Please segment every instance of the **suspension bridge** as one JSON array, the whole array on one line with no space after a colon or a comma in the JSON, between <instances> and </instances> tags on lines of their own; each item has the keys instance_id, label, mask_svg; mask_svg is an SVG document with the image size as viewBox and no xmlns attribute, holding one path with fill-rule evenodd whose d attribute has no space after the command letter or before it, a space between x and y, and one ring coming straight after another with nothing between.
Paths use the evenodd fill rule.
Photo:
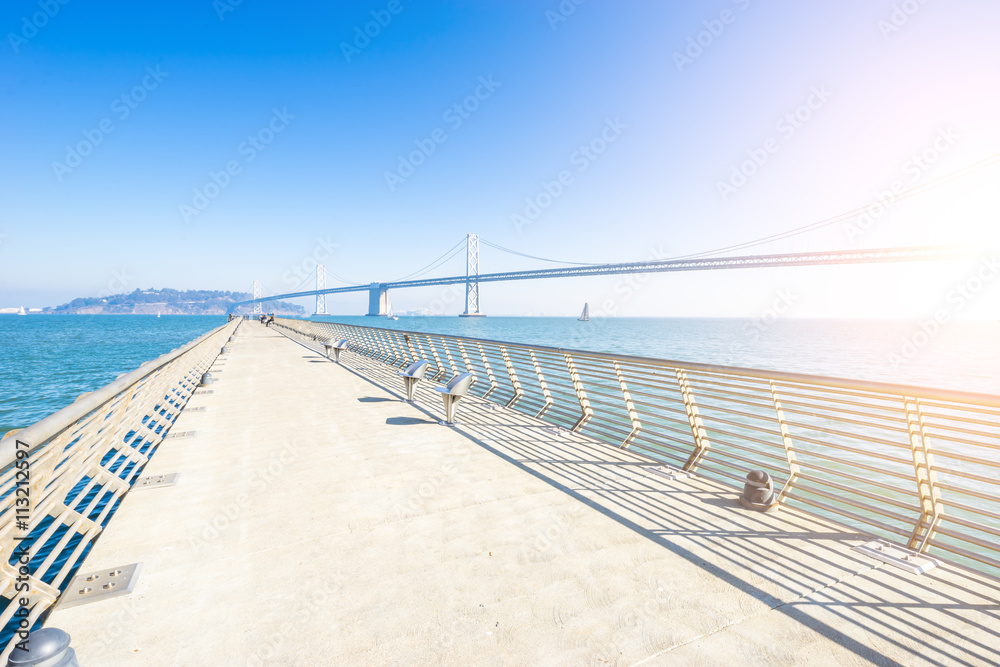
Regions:
<instances>
[{"instance_id":1,"label":"suspension bridge","mask_svg":"<svg viewBox=\"0 0 1000 667\"><path fill-rule=\"evenodd\" d=\"M263 295L259 281L253 281L253 299L235 303L233 307L252 306L254 313L262 313L264 302L314 296L316 300L316 315L328 315L324 295L367 291L369 295L368 316L387 316L389 312L389 291L408 288L465 284L465 309L459 316L468 317L483 316L480 298L480 283L590 276L754 268L925 261L955 259L967 255L969 250L956 246L929 246L791 253L708 257L695 255L686 257L647 261L587 264L530 270L480 273L480 237L470 233L466 239L466 274L429 278L415 278L386 282L375 282L326 288L326 267L320 264L315 271L316 289L278 294ZM491 246L507 252L530 257L487 242Z\"/></svg>"},{"instance_id":2,"label":"suspension bridge","mask_svg":"<svg viewBox=\"0 0 1000 667\"><path fill-rule=\"evenodd\" d=\"M460 251L461 241L432 263L402 279L386 282L355 283L342 279L348 285L326 288L326 266L320 264L296 289L315 274L316 289L278 294L264 294L259 281L253 281L251 299L234 303L233 308L252 307L252 313L261 314L265 302L304 297L316 297L316 314L327 315L325 295L368 291L369 297L368 316L385 316L389 314L389 290L420 287L465 284L465 308L460 316L471 317L481 316L480 283L606 275L755 268L927 261L957 259L970 256L973 252L970 247L932 245L846 250L835 250L773 254L732 254L824 229L856 219L866 228L891 205L926 193L1000 163L1000 154L995 154L960 169L909 189L879 194L877 199L865 205L824 219L745 242L678 257L639 262L586 263L558 261L530 255L506 248L470 233L464 240L466 248L466 274L432 278L422 277L445 263ZM480 243L503 252L540 261L565 265L558 268L480 273Z\"/></svg>"}]
</instances>

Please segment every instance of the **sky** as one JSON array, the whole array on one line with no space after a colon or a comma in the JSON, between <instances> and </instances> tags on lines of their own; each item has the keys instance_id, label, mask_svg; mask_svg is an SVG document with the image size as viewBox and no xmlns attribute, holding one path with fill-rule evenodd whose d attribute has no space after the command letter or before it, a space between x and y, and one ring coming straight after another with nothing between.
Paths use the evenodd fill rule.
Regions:
<instances>
[{"instance_id":1,"label":"sky","mask_svg":"<svg viewBox=\"0 0 1000 667\"><path fill-rule=\"evenodd\" d=\"M472 233L496 245L545 259L591 263L675 257L743 243L869 207L891 190L913 195L878 206L870 217L846 216L815 231L743 251L769 253L935 244L969 244L977 254L951 262L739 270L516 282L482 285L482 310L489 315L577 315L585 302L604 315L756 317L779 304L788 317L929 318L945 309L949 316L1000 319L1000 283L992 249L999 247L1000 179L1000 4L992 0L620 2L557 0L487 2L186 0L160 4L90 0L5 0L0 9L0 307L57 305L73 298L152 288L248 290L256 279L268 295L309 288L316 263L326 266L328 286L394 280L424 268ZM464 289L435 287L391 292L395 312L418 309L451 316L463 310ZM482 272L559 266L482 246ZM364 314L366 292L327 297L331 313ZM465 254L460 251L427 276L464 274Z\"/></svg>"}]
</instances>

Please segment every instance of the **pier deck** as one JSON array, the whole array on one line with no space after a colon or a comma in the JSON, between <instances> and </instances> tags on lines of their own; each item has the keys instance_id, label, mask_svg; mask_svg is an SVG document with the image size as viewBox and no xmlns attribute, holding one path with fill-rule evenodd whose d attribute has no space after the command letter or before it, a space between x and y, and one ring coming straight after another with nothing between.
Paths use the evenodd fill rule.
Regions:
<instances>
[{"instance_id":1,"label":"pier deck","mask_svg":"<svg viewBox=\"0 0 1000 667\"><path fill-rule=\"evenodd\" d=\"M852 551L864 538L787 510L767 516L739 509L732 490L699 477L673 481L651 471L650 461L471 398L459 405L460 427L441 427L441 398L421 382L416 406L400 402L402 387L390 369L348 352L340 366L272 329L252 323L242 325L230 353L219 358L212 393L197 392L172 429L194 435L166 439L143 474L181 473L176 486L130 492L83 566L83 571L141 562L143 567L133 594L54 612L46 623L68 631L82 665L412 664L997 664L1000 660L1000 586L985 578L945 566L916 577Z\"/></svg>"}]
</instances>

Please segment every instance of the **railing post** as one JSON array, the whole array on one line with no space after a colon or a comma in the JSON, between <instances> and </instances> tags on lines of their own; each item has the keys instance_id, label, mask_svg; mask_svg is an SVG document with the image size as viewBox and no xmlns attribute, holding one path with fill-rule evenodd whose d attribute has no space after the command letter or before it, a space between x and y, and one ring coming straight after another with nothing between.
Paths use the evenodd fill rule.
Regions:
<instances>
[{"instance_id":1,"label":"railing post","mask_svg":"<svg viewBox=\"0 0 1000 667\"><path fill-rule=\"evenodd\" d=\"M394 344L400 355L401 362L400 367L412 362L412 358L407 358L407 349L400 341L399 334L393 331L392 338Z\"/></svg>"},{"instance_id":2,"label":"railing post","mask_svg":"<svg viewBox=\"0 0 1000 667\"><path fill-rule=\"evenodd\" d=\"M441 377L445 372L444 368L433 341L429 335L425 335L425 340L431 350L432 356L435 362L436 368L437 369L433 378L435 380Z\"/></svg>"},{"instance_id":3,"label":"railing post","mask_svg":"<svg viewBox=\"0 0 1000 667\"><path fill-rule=\"evenodd\" d=\"M613 363L615 372L623 397L632 427L631 431L619 447L621 449L627 449L636 435L641 431L641 423L627 387L622 371L617 361Z\"/></svg>"},{"instance_id":4,"label":"railing post","mask_svg":"<svg viewBox=\"0 0 1000 667\"><path fill-rule=\"evenodd\" d=\"M376 331L369 329L367 333L369 337L372 351L370 357L372 360L378 360L383 353L382 347Z\"/></svg>"},{"instance_id":5,"label":"railing post","mask_svg":"<svg viewBox=\"0 0 1000 667\"><path fill-rule=\"evenodd\" d=\"M389 355L386 360L386 363L395 366L400 366L402 358L396 345L394 339L394 332L388 331L386 332L382 332ZM391 357L391 362L389 361L389 357Z\"/></svg>"},{"instance_id":6,"label":"railing post","mask_svg":"<svg viewBox=\"0 0 1000 667\"><path fill-rule=\"evenodd\" d=\"M573 432L579 431L589 420L593 415L593 411L572 357L567 353L563 353L564 358L569 372L571 381L582 411L581 417L577 421L571 429Z\"/></svg>"},{"instance_id":7,"label":"railing post","mask_svg":"<svg viewBox=\"0 0 1000 667\"><path fill-rule=\"evenodd\" d=\"M413 342L408 334L404 334L404 340L409 351L411 358L415 361L418 357L418 356L414 348Z\"/></svg>"},{"instance_id":8,"label":"railing post","mask_svg":"<svg viewBox=\"0 0 1000 667\"><path fill-rule=\"evenodd\" d=\"M447 358L452 372L452 376L457 375L459 372L452 357L450 349L447 344L446 339L442 337L441 342L445 352L446 358Z\"/></svg>"},{"instance_id":9,"label":"railing post","mask_svg":"<svg viewBox=\"0 0 1000 667\"><path fill-rule=\"evenodd\" d=\"M695 401L686 372L679 368L675 370L676 376L691 429L695 445L695 449L682 468L687 471L695 471L704 457L712 447Z\"/></svg>"},{"instance_id":10,"label":"railing post","mask_svg":"<svg viewBox=\"0 0 1000 667\"><path fill-rule=\"evenodd\" d=\"M381 332L370 328L369 333L374 349L372 360L381 361L385 352L383 348L381 337Z\"/></svg>"},{"instance_id":11,"label":"railing post","mask_svg":"<svg viewBox=\"0 0 1000 667\"><path fill-rule=\"evenodd\" d=\"M378 344L379 353L377 360L387 364L388 366L393 351L389 345L386 333L380 330L374 331L376 343Z\"/></svg>"},{"instance_id":12,"label":"railing post","mask_svg":"<svg viewBox=\"0 0 1000 667\"><path fill-rule=\"evenodd\" d=\"M776 502L779 506L784 500L786 496L792 489L799 475L799 468L793 441L783 412L783 408L774 381L768 380L773 403L776 413L789 471L789 476L778 497Z\"/></svg>"},{"instance_id":13,"label":"railing post","mask_svg":"<svg viewBox=\"0 0 1000 667\"><path fill-rule=\"evenodd\" d=\"M467 352L461 340L457 340L457 345L461 355L466 371L472 373L475 378L476 374L472 366L471 360L468 356Z\"/></svg>"},{"instance_id":14,"label":"railing post","mask_svg":"<svg viewBox=\"0 0 1000 667\"><path fill-rule=\"evenodd\" d=\"M922 553L926 550L929 542L944 511L933 465L933 456L929 450L924 416L918 397L903 397L909 441L914 468L916 486L921 508L921 515L914 529L907 546Z\"/></svg>"},{"instance_id":15,"label":"railing post","mask_svg":"<svg viewBox=\"0 0 1000 667\"><path fill-rule=\"evenodd\" d=\"M512 407L522 397L524 393L508 353L506 346L500 346L501 354L511 383L514 390L514 394L510 400L505 407Z\"/></svg>"},{"instance_id":16,"label":"railing post","mask_svg":"<svg viewBox=\"0 0 1000 667\"><path fill-rule=\"evenodd\" d=\"M477 343L478 348L490 383L490 388L483 394L482 398L485 399L497 389L499 385L498 384L491 368L484 350L483 350L482 345Z\"/></svg>"},{"instance_id":17,"label":"railing post","mask_svg":"<svg viewBox=\"0 0 1000 667\"><path fill-rule=\"evenodd\" d=\"M535 417L540 418L549 410L554 403L550 390L548 388L540 366L533 351L529 352L537 376L544 400L544 404Z\"/></svg>"}]
</instances>

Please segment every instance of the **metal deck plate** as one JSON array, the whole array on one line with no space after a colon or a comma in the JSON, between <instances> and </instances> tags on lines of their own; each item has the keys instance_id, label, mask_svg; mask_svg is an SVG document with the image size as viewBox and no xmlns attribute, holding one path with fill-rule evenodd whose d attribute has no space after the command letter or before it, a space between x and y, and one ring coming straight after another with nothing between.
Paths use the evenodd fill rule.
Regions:
<instances>
[{"instance_id":1,"label":"metal deck plate","mask_svg":"<svg viewBox=\"0 0 1000 667\"><path fill-rule=\"evenodd\" d=\"M184 408L184 411L189 412L204 412L207 410L207 406L197 406L199 407Z\"/></svg>"},{"instance_id":2,"label":"metal deck plate","mask_svg":"<svg viewBox=\"0 0 1000 667\"><path fill-rule=\"evenodd\" d=\"M133 487L134 490L165 487L175 485L180 473L168 473L170 474L144 476L137 479Z\"/></svg>"},{"instance_id":3,"label":"metal deck plate","mask_svg":"<svg viewBox=\"0 0 1000 667\"><path fill-rule=\"evenodd\" d=\"M646 468L651 472L664 477L672 481L689 478L692 477L692 473L666 465L659 465Z\"/></svg>"},{"instance_id":4,"label":"metal deck plate","mask_svg":"<svg viewBox=\"0 0 1000 667\"><path fill-rule=\"evenodd\" d=\"M882 540L874 540L858 546L854 550L886 563L900 568L915 574L921 574L940 565L940 561L928 556Z\"/></svg>"},{"instance_id":5,"label":"metal deck plate","mask_svg":"<svg viewBox=\"0 0 1000 667\"><path fill-rule=\"evenodd\" d=\"M131 593L134 588L142 563L134 563L129 565L110 568L79 575L74 578L61 597L57 605L59 609L65 609L88 603Z\"/></svg>"},{"instance_id":6,"label":"metal deck plate","mask_svg":"<svg viewBox=\"0 0 1000 667\"><path fill-rule=\"evenodd\" d=\"M198 388L196 393L200 395L203 395L214 394L214 390L208 389L202 389Z\"/></svg>"},{"instance_id":7,"label":"metal deck plate","mask_svg":"<svg viewBox=\"0 0 1000 667\"><path fill-rule=\"evenodd\" d=\"M194 431L184 431L176 432L172 431L167 434L165 439L171 439L192 437L197 433Z\"/></svg>"}]
</instances>

